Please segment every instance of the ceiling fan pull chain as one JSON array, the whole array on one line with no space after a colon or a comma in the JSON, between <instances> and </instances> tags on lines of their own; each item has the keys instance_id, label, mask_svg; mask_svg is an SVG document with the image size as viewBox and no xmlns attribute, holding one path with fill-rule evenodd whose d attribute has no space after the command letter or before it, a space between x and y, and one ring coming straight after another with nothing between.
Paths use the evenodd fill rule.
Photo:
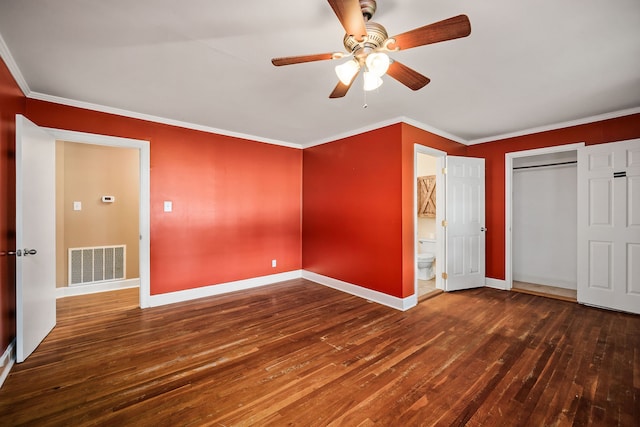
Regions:
<instances>
[{"instance_id":1,"label":"ceiling fan pull chain","mask_svg":"<svg viewBox=\"0 0 640 427\"><path fill-rule=\"evenodd\" d=\"M363 107L365 110L368 106L367 101L367 92L368 91L364 90L364 86L363 89Z\"/></svg>"}]
</instances>

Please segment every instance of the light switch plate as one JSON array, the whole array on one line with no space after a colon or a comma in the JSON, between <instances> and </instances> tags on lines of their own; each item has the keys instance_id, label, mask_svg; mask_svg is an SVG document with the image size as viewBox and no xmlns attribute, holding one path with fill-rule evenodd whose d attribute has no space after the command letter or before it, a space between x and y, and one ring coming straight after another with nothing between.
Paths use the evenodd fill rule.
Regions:
<instances>
[{"instance_id":1,"label":"light switch plate","mask_svg":"<svg viewBox=\"0 0 640 427\"><path fill-rule=\"evenodd\" d=\"M164 212L172 212L172 201L164 201Z\"/></svg>"},{"instance_id":2,"label":"light switch plate","mask_svg":"<svg viewBox=\"0 0 640 427\"><path fill-rule=\"evenodd\" d=\"M82 205L81 201L74 201L73 204L73 210L76 211L81 211L82 209Z\"/></svg>"}]
</instances>

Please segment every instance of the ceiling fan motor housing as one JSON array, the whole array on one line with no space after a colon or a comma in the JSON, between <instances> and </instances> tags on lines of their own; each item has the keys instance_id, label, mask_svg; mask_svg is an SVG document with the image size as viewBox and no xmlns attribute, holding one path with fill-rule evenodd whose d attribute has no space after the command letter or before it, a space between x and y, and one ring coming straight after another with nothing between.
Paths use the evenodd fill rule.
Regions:
<instances>
[{"instance_id":1,"label":"ceiling fan motor housing","mask_svg":"<svg viewBox=\"0 0 640 427\"><path fill-rule=\"evenodd\" d=\"M368 53L382 46L388 36L386 29L380 24L371 21L367 21L366 24L367 35L363 42L358 42L352 35L346 34L343 41L347 52L352 52L356 56L361 53Z\"/></svg>"}]
</instances>

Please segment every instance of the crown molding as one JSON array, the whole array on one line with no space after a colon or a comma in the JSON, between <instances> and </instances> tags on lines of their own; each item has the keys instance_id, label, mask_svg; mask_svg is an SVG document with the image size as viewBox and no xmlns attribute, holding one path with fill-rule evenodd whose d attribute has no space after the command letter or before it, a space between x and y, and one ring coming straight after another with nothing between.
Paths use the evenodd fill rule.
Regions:
<instances>
[{"instance_id":1,"label":"crown molding","mask_svg":"<svg viewBox=\"0 0 640 427\"><path fill-rule=\"evenodd\" d=\"M101 112L168 125L194 130L242 139L299 149L303 147L299 144L266 138L200 125L161 117L107 106L55 96L35 92L31 92L27 98L43 101Z\"/></svg>"},{"instance_id":2,"label":"crown molding","mask_svg":"<svg viewBox=\"0 0 640 427\"><path fill-rule=\"evenodd\" d=\"M439 129L434 127L415 120L409 118L403 117L402 122L435 135L439 136L464 145L469 145L469 141L458 136Z\"/></svg>"},{"instance_id":3,"label":"crown molding","mask_svg":"<svg viewBox=\"0 0 640 427\"><path fill-rule=\"evenodd\" d=\"M0 58L2 58L14 79L25 96L28 96L31 92L31 91L24 77L21 72L1 34L0 35Z\"/></svg>"},{"instance_id":4,"label":"crown molding","mask_svg":"<svg viewBox=\"0 0 640 427\"><path fill-rule=\"evenodd\" d=\"M625 116L640 113L640 107L633 108L582 118L570 121L562 122L544 126L526 129L510 133L502 134L468 141L468 145L473 145L491 142L543 132L587 124Z\"/></svg>"},{"instance_id":5,"label":"crown molding","mask_svg":"<svg viewBox=\"0 0 640 427\"><path fill-rule=\"evenodd\" d=\"M436 128L414 120L403 116L374 123L363 127L338 134L309 143L302 144L302 148L308 148L332 142L364 133L376 130L388 126L403 123L451 140L462 144L467 145L467 141L459 137Z\"/></svg>"}]
</instances>

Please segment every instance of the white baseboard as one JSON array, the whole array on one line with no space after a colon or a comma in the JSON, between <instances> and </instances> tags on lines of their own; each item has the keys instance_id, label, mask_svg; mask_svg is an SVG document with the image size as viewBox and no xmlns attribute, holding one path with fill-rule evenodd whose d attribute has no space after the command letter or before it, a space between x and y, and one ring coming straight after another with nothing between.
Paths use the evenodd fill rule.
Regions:
<instances>
[{"instance_id":1,"label":"white baseboard","mask_svg":"<svg viewBox=\"0 0 640 427\"><path fill-rule=\"evenodd\" d=\"M115 290L138 287L140 286L140 278L130 279L119 281L114 281L92 284L80 285L56 288L56 298L61 298L73 296L83 295Z\"/></svg>"},{"instance_id":2,"label":"white baseboard","mask_svg":"<svg viewBox=\"0 0 640 427\"><path fill-rule=\"evenodd\" d=\"M12 367L15 363L16 359L15 348L15 338L9 345L4 353L0 358L0 388L8 376Z\"/></svg>"},{"instance_id":3,"label":"white baseboard","mask_svg":"<svg viewBox=\"0 0 640 427\"><path fill-rule=\"evenodd\" d=\"M303 278L341 291L356 296L399 310L405 311L417 305L417 296L414 294L406 298L400 298L388 295L383 293L329 277L308 271L302 270L302 276Z\"/></svg>"},{"instance_id":4,"label":"white baseboard","mask_svg":"<svg viewBox=\"0 0 640 427\"><path fill-rule=\"evenodd\" d=\"M151 295L149 301L149 306L152 307L187 301L200 298L259 287L302 277L301 270L294 270L296 271L287 272L237 281L213 285L156 295Z\"/></svg>"},{"instance_id":5,"label":"white baseboard","mask_svg":"<svg viewBox=\"0 0 640 427\"><path fill-rule=\"evenodd\" d=\"M485 286L488 287L501 290L508 290L507 285L505 280L489 278L485 278Z\"/></svg>"}]
</instances>

